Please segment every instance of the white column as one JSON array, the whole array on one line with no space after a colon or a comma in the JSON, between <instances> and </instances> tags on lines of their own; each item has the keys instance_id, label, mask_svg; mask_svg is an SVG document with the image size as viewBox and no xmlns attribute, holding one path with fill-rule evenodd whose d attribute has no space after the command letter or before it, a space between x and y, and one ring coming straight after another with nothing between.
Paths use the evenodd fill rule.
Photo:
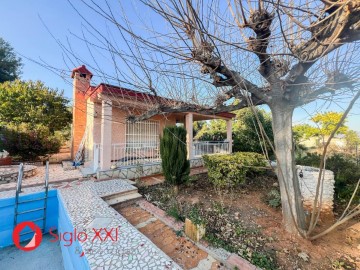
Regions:
<instances>
[{"instance_id":1,"label":"white column","mask_svg":"<svg viewBox=\"0 0 360 270\"><path fill-rule=\"evenodd\" d=\"M232 121L231 119L226 121L227 131L227 140L229 143L229 153L232 153L232 143L233 145L232 136Z\"/></svg>"},{"instance_id":2,"label":"white column","mask_svg":"<svg viewBox=\"0 0 360 270\"><path fill-rule=\"evenodd\" d=\"M187 138L187 147L188 159L193 159L194 155L193 150L193 114L191 113L187 113L185 117L185 125L187 133L186 140Z\"/></svg>"},{"instance_id":3,"label":"white column","mask_svg":"<svg viewBox=\"0 0 360 270\"><path fill-rule=\"evenodd\" d=\"M112 102L107 100L103 100L102 103L101 126L101 139L100 162L100 168L101 170L105 170L110 169L111 165L112 142Z\"/></svg>"},{"instance_id":4,"label":"white column","mask_svg":"<svg viewBox=\"0 0 360 270\"><path fill-rule=\"evenodd\" d=\"M93 103L89 97L87 100L87 112L86 125L88 130L87 133L87 139L85 149L86 153L85 154L86 159L85 160L85 167L93 167L93 162L94 152L93 154L94 148L93 150L94 144L94 119L95 111L94 106L95 108L94 101Z\"/></svg>"}]
</instances>

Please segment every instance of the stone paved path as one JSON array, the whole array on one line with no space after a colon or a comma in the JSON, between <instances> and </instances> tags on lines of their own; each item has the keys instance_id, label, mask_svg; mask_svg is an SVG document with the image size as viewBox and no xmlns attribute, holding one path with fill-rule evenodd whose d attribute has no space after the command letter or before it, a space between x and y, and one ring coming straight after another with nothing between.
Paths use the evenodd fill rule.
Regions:
<instances>
[{"instance_id":1,"label":"stone paved path","mask_svg":"<svg viewBox=\"0 0 360 270\"><path fill-rule=\"evenodd\" d=\"M177 236L176 232L161 221L153 216L153 215L137 206L132 205L124 208L114 208L134 226L170 257L180 266L184 269L204 270L225 269L225 267L204 251L200 249L185 237L181 236Z\"/></svg>"}]
</instances>

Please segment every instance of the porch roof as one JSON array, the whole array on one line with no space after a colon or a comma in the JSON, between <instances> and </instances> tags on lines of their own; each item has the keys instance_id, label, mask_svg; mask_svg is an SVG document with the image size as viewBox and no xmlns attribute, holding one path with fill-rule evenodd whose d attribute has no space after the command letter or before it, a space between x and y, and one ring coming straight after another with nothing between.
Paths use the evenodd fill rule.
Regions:
<instances>
[{"instance_id":1,"label":"porch roof","mask_svg":"<svg viewBox=\"0 0 360 270\"><path fill-rule=\"evenodd\" d=\"M108 96L111 98L115 97L123 99L124 104L126 100L144 102L140 105L146 105L150 106L159 102L168 103L180 103L187 104L187 103L163 97L157 96L151 94L138 91L117 86L102 83L97 86L90 86L86 93L87 96L95 101L102 95ZM203 114L195 112L190 113L193 113L194 121L199 121L215 119L233 119L236 115L232 113L228 112L222 112L214 114ZM185 116L189 112L169 113L165 113L169 115L169 114L174 115L179 122L184 122ZM201 109L200 105L198 109ZM119 102L123 102L121 101L117 100ZM192 107L194 107L192 103Z\"/></svg>"},{"instance_id":2,"label":"porch roof","mask_svg":"<svg viewBox=\"0 0 360 270\"><path fill-rule=\"evenodd\" d=\"M236 114L225 112L214 114L203 114L195 112L191 112L193 114L193 121L202 121L216 119L222 119L226 120L234 118L236 115ZM186 114L190 112L183 112L179 113L171 113L179 123L184 123Z\"/></svg>"}]
</instances>

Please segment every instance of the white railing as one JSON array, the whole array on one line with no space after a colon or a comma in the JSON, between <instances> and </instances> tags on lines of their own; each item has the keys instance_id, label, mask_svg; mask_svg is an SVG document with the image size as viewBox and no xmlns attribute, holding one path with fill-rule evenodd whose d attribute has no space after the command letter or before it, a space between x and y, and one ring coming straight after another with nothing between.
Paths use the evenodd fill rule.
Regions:
<instances>
[{"instance_id":1,"label":"white railing","mask_svg":"<svg viewBox=\"0 0 360 270\"><path fill-rule=\"evenodd\" d=\"M225 153L229 153L229 142L206 141L205 141L199 141L197 142L193 142L194 156L196 157L201 156L206 154Z\"/></svg>"},{"instance_id":2,"label":"white railing","mask_svg":"<svg viewBox=\"0 0 360 270\"><path fill-rule=\"evenodd\" d=\"M111 162L118 167L121 166L127 166L131 165L151 163L160 161L160 148L159 143L155 142L151 143L150 141L146 143L126 143L112 144L112 155Z\"/></svg>"},{"instance_id":3,"label":"white railing","mask_svg":"<svg viewBox=\"0 0 360 270\"><path fill-rule=\"evenodd\" d=\"M151 163L157 162L161 162L160 151L160 146L158 142L145 142L143 143L124 143L112 144L111 163L117 167ZM194 156L197 157L207 154L224 153L229 153L229 142L203 141L193 142L193 146ZM98 148L101 148L100 144Z\"/></svg>"}]
</instances>

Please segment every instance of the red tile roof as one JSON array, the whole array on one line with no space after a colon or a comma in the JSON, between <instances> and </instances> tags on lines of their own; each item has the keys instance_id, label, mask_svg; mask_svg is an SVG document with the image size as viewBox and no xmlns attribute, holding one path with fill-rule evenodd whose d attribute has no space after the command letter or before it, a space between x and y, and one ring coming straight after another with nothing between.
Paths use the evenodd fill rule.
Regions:
<instances>
[{"instance_id":1,"label":"red tile roof","mask_svg":"<svg viewBox=\"0 0 360 270\"><path fill-rule=\"evenodd\" d=\"M156 96L146 93L121 87L117 86L109 85L110 84L101 83L95 89L97 93L103 93L105 94L119 96L127 98L135 98L138 100L161 101L175 101L170 99L162 97Z\"/></svg>"},{"instance_id":2,"label":"red tile roof","mask_svg":"<svg viewBox=\"0 0 360 270\"><path fill-rule=\"evenodd\" d=\"M118 96L131 99L133 98L137 100L144 100L156 102L154 101L162 102L160 101L167 102L180 102L178 101L162 97L156 96L146 93L121 87L117 86L110 85L108 84L102 83L95 87L91 85L88 90L91 93L87 93L89 97L93 96L94 93L98 93L98 94L102 93L114 96ZM229 112L222 112L215 114L215 115L226 118L233 118L237 115Z\"/></svg>"},{"instance_id":3,"label":"red tile roof","mask_svg":"<svg viewBox=\"0 0 360 270\"><path fill-rule=\"evenodd\" d=\"M102 83L97 86L89 86L89 87L86 93L87 97L94 98L93 94L98 92L98 94L102 93L110 95L139 100L144 100L156 102L175 102L179 103L179 101L174 100L162 97L152 95L152 94L142 92L121 87L117 86L110 85L108 84ZM75 71L84 74L90 75L90 79L93 75L84 65L76 68L72 70L72 74L71 77L74 78ZM227 118L234 118L236 115L232 113L226 112L216 113L216 115Z\"/></svg>"}]
</instances>

